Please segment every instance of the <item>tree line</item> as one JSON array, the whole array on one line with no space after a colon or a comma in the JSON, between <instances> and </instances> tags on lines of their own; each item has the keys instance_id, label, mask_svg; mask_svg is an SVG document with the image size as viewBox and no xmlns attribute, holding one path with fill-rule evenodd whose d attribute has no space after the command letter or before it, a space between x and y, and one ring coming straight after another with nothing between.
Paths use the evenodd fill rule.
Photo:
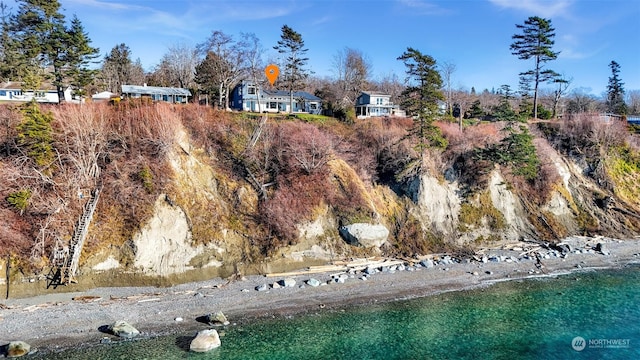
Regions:
<instances>
[{"instance_id":1,"label":"tree line","mask_svg":"<svg viewBox=\"0 0 640 360\"><path fill-rule=\"evenodd\" d=\"M0 1L0 17L2 28L0 36L0 79L23 82L24 90L36 90L46 81L52 83L61 95L64 88L71 86L77 95L84 96L104 90L119 93L123 84L142 84L188 88L195 94L208 96L213 104L221 108L229 108L230 92L243 78L266 87L262 72L266 63L279 63L282 73L274 87L290 92L290 103L296 90L304 90L322 98L325 112L343 119L355 117L353 106L358 95L364 90L384 92L391 95L393 104L412 101L401 96L414 86L410 82L414 69L407 67L404 80L391 73L378 80L373 79L371 60L362 51L347 46L333 54L333 77L316 77L308 66L307 50L302 35L287 25L282 26L280 39L274 47L281 59L266 59L266 49L254 33L240 33L237 37L215 29L206 40L194 46L179 43L171 46L153 69L145 72L139 58L135 60L129 47L124 43L117 44L99 60L99 50L91 45L91 41L81 22L75 15L69 20L63 15L59 1L18 0L15 13ZM531 69L519 74L519 88L515 91L505 85L477 94L475 89L452 89L452 76L456 68L455 64L444 62L439 64L431 57L438 79L432 78L442 96L430 100L445 103L446 115L453 117L480 117L501 120L512 115L528 118L554 118L561 112L605 111L618 114L640 113L640 95L637 90L626 93L619 75L621 66L614 60L609 64L611 75L603 101L576 88L569 94L572 79L556 72L548 66L560 53L553 49L555 33L551 20L533 16L515 26L518 32L512 36L511 52L519 59L532 62ZM405 53L397 59L403 61Z\"/></svg>"}]
</instances>

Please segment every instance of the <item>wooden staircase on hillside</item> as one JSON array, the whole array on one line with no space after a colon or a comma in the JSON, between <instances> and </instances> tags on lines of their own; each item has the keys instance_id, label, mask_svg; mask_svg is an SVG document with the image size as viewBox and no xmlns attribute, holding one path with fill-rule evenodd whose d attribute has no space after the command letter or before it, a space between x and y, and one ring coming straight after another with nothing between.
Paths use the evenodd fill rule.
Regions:
<instances>
[{"instance_id":1,"label":"wooden staircase on hillside","mask_svg":"<svg viewBox=\"0 0 640 360\"><path fill-rule=\"evenodd\" d=\"M47 288L53 286L54 288L60 285L66 285L76 281L74 277L79 265L79 260L88 230L90 224L99 199L101 187L94 190L91 197L84 206L83 212L76 225L73 236L69 243L68 247L63 247L60 243L56 244L53 255L52 268L48 278L49 282Z\"/></svg>"}]
</instances>

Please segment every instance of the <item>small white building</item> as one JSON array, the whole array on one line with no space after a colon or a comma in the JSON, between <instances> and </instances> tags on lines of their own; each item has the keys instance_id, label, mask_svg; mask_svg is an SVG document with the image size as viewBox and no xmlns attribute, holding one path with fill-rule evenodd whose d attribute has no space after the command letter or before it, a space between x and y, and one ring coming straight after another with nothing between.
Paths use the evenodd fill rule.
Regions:
<instances>
[{"instance_id":1,"label":"small white building","mask_svg":"<svg viewBox=\"0 0 640 360\"><path fill-rule=\"evenodd\" d=\"M9 82L0 83L0 101L21 102L28 102L32 100L41 103L59 103L59 98L56 87L51 84L43 84L37 91L23 91L23 82L7 81ZM71 101L71 89L67 88L64 92L64 101Z\"/></svg>"},{"instance_id":2,"label":"small white building","mask_svg":"<svg viewBox=\"0 0 640 360\"><path fill-rule=\"evenodd\" d=\"M391 96L387 94L375 92L362 92L360 96L356 99L355 111L357 118L364 118L386 116L405 116L405 112L399 109L399 106L394 104L390 101Z\"/></svg>"}]
</instances>

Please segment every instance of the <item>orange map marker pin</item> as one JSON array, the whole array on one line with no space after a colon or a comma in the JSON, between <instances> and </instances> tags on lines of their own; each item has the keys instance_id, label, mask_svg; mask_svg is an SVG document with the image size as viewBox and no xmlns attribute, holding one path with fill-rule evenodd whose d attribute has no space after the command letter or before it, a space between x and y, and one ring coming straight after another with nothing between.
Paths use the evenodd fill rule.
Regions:
<instances>
[{"instance_id":1,"label":"orange map marker pin","mask_svg":"<svg viewBox=\"0 0 640 360\"><path fill-rule=\"evenodd\" d=\"M279 74L279 67L273 64L269 64L265 69L265 73L267 78L272 86L277 78Z\"/></svg>"}]
</instances>

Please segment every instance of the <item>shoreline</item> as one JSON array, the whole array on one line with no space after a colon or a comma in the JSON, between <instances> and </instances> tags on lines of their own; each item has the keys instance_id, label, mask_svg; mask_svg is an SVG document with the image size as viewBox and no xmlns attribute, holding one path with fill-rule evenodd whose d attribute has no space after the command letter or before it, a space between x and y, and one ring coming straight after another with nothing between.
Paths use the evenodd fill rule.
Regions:
<instances>
[{"instance_id":1,"label":"shoreline","mask_svg":"<svg viewBox=\"0 0 640 360\"><path fill-rule=\"evenodd\" d=\"M558 257L558 251L541 249L541 268L534 257L516 257L521 251L510 249L487 249L481 260L461 261L438 259L430 268L419 266L393 271L388 270L368 275L360 271L343 275L342 284L330 272L289 276L297 282L294 287L272 287L274 283L282 281L284 277L271 278L255 275L231 282L221 278L172 286L167 288L140 287L97 288L81 292L47 294L28 298L0 300L0 347L16 340L24 341L45 354L70 348L97 346L104 337L113 342L121 341L115 336L103 333L99 329L118 320L128 321L142 333L141 339L176 334L193 333L211 327L197 319L210 313L222 311L234 326L262 319L339 310L354 306L361 306L426 297L454 291L462 291L491 286L498 282L553 277L579 272L621 268L640 264L640 239L625 240L573 237L571 245L573 252ZM606 244L609 256L592 250L597 242ZM311 277L326 285L314 287L306 283ZM256 291L257 287L267 284L268 290Z\"/></svg>"}]
</instances>

